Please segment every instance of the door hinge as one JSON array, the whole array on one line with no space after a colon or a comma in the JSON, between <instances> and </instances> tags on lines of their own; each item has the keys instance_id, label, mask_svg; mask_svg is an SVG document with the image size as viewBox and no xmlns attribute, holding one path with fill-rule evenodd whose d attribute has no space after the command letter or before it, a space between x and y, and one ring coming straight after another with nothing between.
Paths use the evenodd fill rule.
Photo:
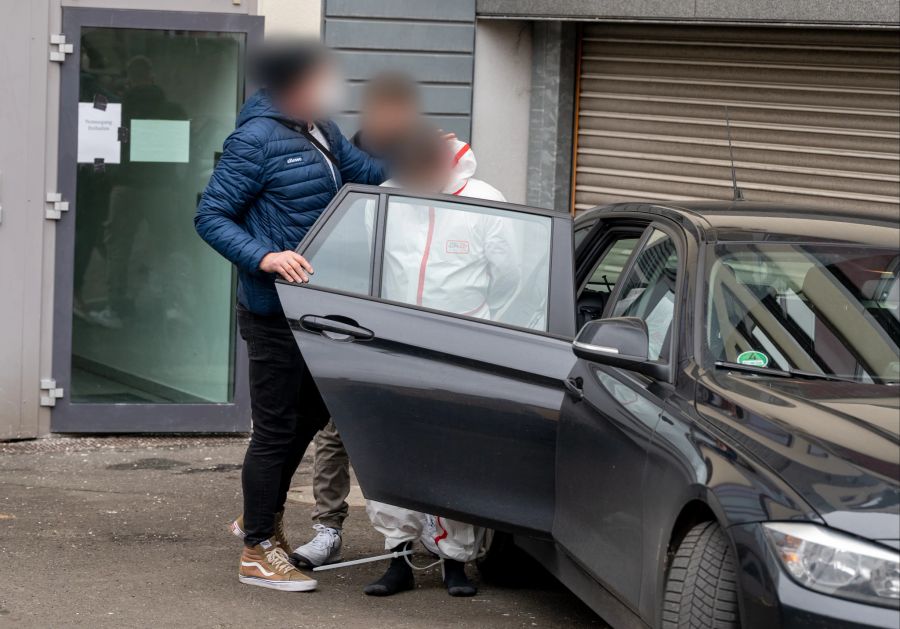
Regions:
<instances>
[{"instance_id":1,"label":"door hinge","mask_svg":"<svg viewBox=\"0 0 900 629\"><path fill-rule=\"evenodd\" d=\"M47 193L46 198L45 218L51 220L60 220L63 212L69 211L69 202L62 200L62 195L59 193Z\"/></svg>"},{"instance_id":2,"label":"door hinge","mask_svg":"<svg viewBox=\"0 0 900 629\"><path fill-rule=\"evenodd\" d=\"M51 378L47 378L40 381L40 387L42 394L40 398L40 406L45 407L54 407L56 404L56 400L63 397L64 393L63 388L57 388L55 379Z\"/></svg>"},{"instance_id":3,"label":"door hinge","mask_svg":"<svg viewBox=\"0 0 900 629\"><path fill-rule=\"evenodd\" d=\"M66 38L64 34L50 34L50 44L51 48L49 56L50 61L57 62L64 62L67 54L73 53L74 49L73 44L66 42Z\"/></svg>"}]
</instances>

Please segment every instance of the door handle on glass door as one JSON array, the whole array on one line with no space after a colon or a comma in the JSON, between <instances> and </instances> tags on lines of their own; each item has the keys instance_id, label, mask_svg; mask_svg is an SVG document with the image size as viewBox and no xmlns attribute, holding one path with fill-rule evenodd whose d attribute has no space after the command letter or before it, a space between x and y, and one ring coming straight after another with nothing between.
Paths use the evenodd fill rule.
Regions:
<instances>
[{"instance_id":1,"label":"door handle on glass door","mask_svg":"<svg viewBox=\"0 0 900 629\"><path fill-rule=\"evenodd\" d=\"M568 392L575 400L577 402L582 400L584 396L583 389L583 380L579 377L570 377L565 380L565 386Z\"/></svg>"},{"instance_id":2,"label":"door handle on glass door","mask_svg":"<svg viewBox=\"0 0 900 629\"><path fill-rule=\"evenodd\" d=\"M370 330L359 325L351 319L341 317L309 315L305 315L299 319L299 326L306 331L317 332L332 340L339 341L349 341L356 340L366 341L374 339L374 333Z\"/></svg>"}]
</instances>

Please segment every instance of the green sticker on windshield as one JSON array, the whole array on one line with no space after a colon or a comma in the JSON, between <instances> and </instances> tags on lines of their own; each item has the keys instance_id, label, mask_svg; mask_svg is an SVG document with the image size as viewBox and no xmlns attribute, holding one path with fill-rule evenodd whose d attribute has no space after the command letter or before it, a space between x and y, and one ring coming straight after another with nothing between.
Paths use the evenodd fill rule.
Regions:
<instances>
[{"instance_id":1,"label":"green sticker on windshield","mask_svg":"<svg viewBox=\"0 0 900 629\"><path fill-rule=\"evenodd\" d=\"M736 362L743 365L759 367L766 367L769 362L769 357L765 354L761 352L752 350L743 352L737 356Z\"/></svg>"}]
</instances>

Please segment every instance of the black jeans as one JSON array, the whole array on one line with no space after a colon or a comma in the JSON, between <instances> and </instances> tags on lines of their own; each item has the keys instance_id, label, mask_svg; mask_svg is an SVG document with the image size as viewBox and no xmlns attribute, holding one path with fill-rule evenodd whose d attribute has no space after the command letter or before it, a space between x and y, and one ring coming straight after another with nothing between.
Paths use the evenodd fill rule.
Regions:
<instances>
[{"instance_id":1,"label":"black jeans","mask_svg":"<svg viewBox=\"0 0 900 629\"><path fill-rule=\"evenodd\" d=\"M284 508L291 481L307 448L317 431L327 425L329 414L299 350L284 316L260 316L238 306L238 320L241 336L247 343L249 359L249 380L253 426L250 444L246 452L242 473L244 510L245 544L252 546L272 537L275 529L275 515Z\"/></svg>"}]
</instances>

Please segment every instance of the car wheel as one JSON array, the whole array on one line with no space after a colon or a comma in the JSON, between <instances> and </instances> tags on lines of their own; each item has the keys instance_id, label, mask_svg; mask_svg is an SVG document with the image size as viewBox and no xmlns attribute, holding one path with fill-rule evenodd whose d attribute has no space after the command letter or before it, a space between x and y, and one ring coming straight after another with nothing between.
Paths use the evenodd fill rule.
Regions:
<instances>
[{"instance_id":1,"label":"car wheel","mask_svg":"<svg viewBox=\"0 0 900 629\"><path fill-rule=\"evenodd\" d=\"M480 575L484 582L493 585L505 587L519 587L530 586L551 578L544 568L534 559L514 544L512 535L487 529L481 553L476 563Z\"/></svg>"},{"instance_id":2,"label":"car wheel","mask_svg":"<svg viewBox=\"0 0 900 629\"><path fill-rule=\"evenodd\" d=\"M681 542L673 558L667 575L662 613L662 629L706 628L721 629L737 629L740 625L737 592L735 562L730 545L721 527L715 522L704 522L693 527Z\"/></svg>"}]
</instances>

